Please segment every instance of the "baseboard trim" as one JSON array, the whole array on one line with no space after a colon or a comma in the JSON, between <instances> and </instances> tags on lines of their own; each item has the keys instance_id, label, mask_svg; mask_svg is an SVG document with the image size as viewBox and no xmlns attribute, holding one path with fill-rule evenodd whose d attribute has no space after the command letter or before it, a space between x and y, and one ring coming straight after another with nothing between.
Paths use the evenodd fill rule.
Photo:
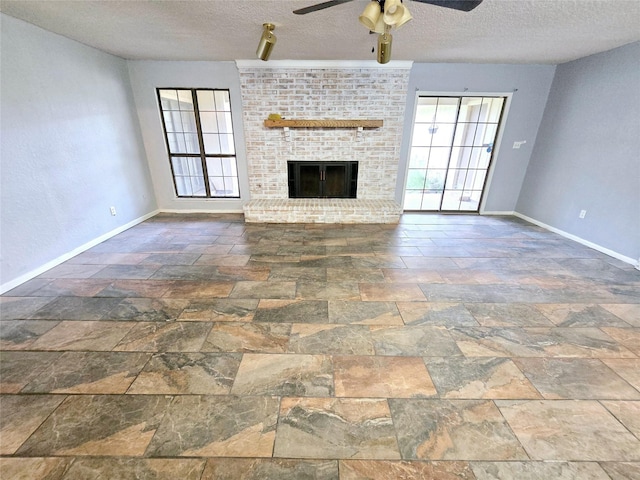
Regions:
<instances>
[{"instance_id":1,"label":"baseboard trim","mask_svg":"<svg viewBox=\"0 0 640 480\"><path fill-rule=\"evenodd\" d=\"M593 249L600 252L634 266L635 268L640 270L640 262L637 260L614 251L602 246L589 241L582 238L546 224L533 218L527 216L518 212L513 212L513 215L543 228L557 234Z\"/></svg>"},{"instance_id":2,"label":"baseboard trim","mask_svg":"<svg viewBox=\"0 0 640 480\"><path fill-rule=\"evenodd\" d=\"M516 213L513 211L482 211L481 210L480 215L493 216L512 216Z\"/></svg>"},{"instance_id":3,"label":"baseboard trim","mask_svg":"<svg viewBox=\"0 0 640 480\"><path fill-rule=\"evenodd\" d=\"M181 214L179 213L188 214L194 213L211 214L240 214L244 213L243 209L223 210L199 209L160 209L157 213L164 213Z\"/></svg>"},{"instance_id":4,"label":"baseboard trim","mask_svg":"<svg viewBox=\"0 0 640 480\"><path fill-rule=\"evenodd\" d=\"M118 234L160 213L159 209L142 216L137 218L86 243L48 262L43 265L24 274L10 281L0 285L0 295L16 287L58 265Z\"/></svg>"}]
</instances>

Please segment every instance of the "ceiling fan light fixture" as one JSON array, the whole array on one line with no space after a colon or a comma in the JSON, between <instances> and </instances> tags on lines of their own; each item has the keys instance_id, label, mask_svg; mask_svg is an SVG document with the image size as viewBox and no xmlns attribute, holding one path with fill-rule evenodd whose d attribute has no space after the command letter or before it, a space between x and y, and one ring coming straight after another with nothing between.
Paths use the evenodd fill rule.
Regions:
<instances>
[{"instance_id":1,"label":"ceiling fan light fixture","mask_svg":"<svg viewBox=\"0 0 640 480\"><path fill-rule=\"evenodd\" d=\"M263 31L256 53L257 57L266 62L269 58L273 49L273 48L277 41L277 37L273 33L274 28L275 30L275 25L270 23L263 23Z\"/></svg>"},{"instance_id":2,"label":"ceiling fan light fixture","mask_svg":"<svg viewBox=\"0 0 640 480\"><path fill-rule=\"evenodd\" d=\"M381 64L385 64L389 62L391 58L392 35L387 32L379 35L378 40L377 62Z\"/></svg>"},{"instance_id":3,"label":"ceiling fan light fixture","mask_svg":"<svg viewBox=\"0 0 640 480\"><path fill-rule=\"evenodd\" d=\"M359 21L367 28L373 31L376 25L382 17L382 13L380 5L377 0L371 0L367 5L359 17Z\"/></svg>"},{"instance_id":4,"label":"ceiling fan light fixture","mask_svg":"<svg viewBox=\"0 0 640 480\"><path fill-rule=\"evenodd\" d=\"M400 0L386 0L384 4L384 8L383 19L385 24L392 26L398 27L408 21L412 18L406 7L402 4ZM408 18L404 18L407 16L408 14Z\"/></svg>"},{"instance_id":5,"label":"ceiling fan light fixture","mask_svg":"<svg viewBox=\"0 0 640 480\"><path fill-rule=\"evenodd\" d=\"M413 18L409 11L406 7L402 7L404 12L403 14L394 26L395 26L396 30L408 22Z\"/></svg>"}]
</instances>

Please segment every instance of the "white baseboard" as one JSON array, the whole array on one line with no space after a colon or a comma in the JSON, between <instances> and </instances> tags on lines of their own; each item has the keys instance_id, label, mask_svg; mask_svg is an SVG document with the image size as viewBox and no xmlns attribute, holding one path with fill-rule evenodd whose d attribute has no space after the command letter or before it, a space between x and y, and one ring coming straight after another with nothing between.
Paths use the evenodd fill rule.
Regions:
<instances>
[{"instance_id":1,"label":"white baseboard","mask_svg":"<svg viewBox=\"0 0 640 480\"><path fill-rule=\"evenodd\" d=\"M513 211L482 211L481 210L480 215L493 216L512 216L516 213Z\"/></svg>"},{"instance_id":2,"label":"white baseboard","mask_svg":"<svg viewBox=\"0 0 640 480\"><path fill-rule=\"evenodd\" d=\"M160 210L155 210L128 223L106 233L46 263L37 268L10 281L0 285L0 295L16 287L56 266L116 235L158 214Z\"/></svg>"},{"instance_id":3,"label":"white baseboard","mask_svg":"<svg viewBox=\"0 0 640 480\"><path fill-rule=\"evenodd\" d=\"M634 266L635 268L640 269L640 261L636 259L626 256L577 236L551 226L532 218L518 212L513 212L513 215L534 224L552 232L598 251L612 257Z\"/></svg>"},{"instance_id":4,"label":"white baseboard","mask_svg":"<svg viewBox=\"0 0 640 480\"><path fill-rule=\"evenodd\" d=\"M182 213L187 214L191 213L218 214L226 214L224 213L233 214L241 214L245 212L241 209L229 210L222 210L200 209L162 209L157 212L160 213L175 213L179 214Z\"/></svg>"}]
</instances>

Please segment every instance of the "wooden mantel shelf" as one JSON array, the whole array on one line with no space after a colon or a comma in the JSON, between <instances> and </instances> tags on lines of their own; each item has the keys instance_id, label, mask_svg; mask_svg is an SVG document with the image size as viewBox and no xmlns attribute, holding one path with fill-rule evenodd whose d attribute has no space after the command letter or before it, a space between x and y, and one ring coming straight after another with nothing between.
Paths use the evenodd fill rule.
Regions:
<instances>
[{"instance_id":1,"label":"wooden mantel shelf","mask_svg":"<svg viewBox=\"0 0 640 480\"><path fill-rule=\"evenodd\" d=\"M383 120L334 120L330 119L324 120L289 120L285 119L275 120L267 120L264 121L264 126L268 128L279 128L283 127L296 128L356 128L360 127L365 128L378 128L383 126Z\"/></svg>"}]
</instances>

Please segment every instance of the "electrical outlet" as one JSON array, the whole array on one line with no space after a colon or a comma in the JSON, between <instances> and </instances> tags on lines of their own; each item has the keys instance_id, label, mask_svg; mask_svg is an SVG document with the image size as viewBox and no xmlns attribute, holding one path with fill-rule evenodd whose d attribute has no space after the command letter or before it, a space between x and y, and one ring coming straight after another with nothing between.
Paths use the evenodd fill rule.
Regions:
<instances>
[{"instance_id":1,"label":"electrical outlet","mask_svg":"<svg viewBox=\"0 0 640 480\"><path fill-rule=\"evenodd\" d=\"M584 219L586 215L587 211L585 210L581 210L579 214L579 218L582 219Z\"/></svg>"},{"instance_id":2,"label":"electrical outlet","mask_svg":"<svg viewBox=\"0 0 640 480\"><path fill-rule=\"evenodd\" d=\"M113 206L110 207L110 212L112 216L116 216L116 208Z\"/></svg>"},{"instance_id":3,"label":"electrical outlet","mask_svg":"<svg viewBox=\"0 0 640 480\"><path fill-rule=\"evenodd\" d=\"M522 145L528 143L525 141L517 141L513 143L513 149L520 149L520 148Z\"/></svg>"}]
</instances>

